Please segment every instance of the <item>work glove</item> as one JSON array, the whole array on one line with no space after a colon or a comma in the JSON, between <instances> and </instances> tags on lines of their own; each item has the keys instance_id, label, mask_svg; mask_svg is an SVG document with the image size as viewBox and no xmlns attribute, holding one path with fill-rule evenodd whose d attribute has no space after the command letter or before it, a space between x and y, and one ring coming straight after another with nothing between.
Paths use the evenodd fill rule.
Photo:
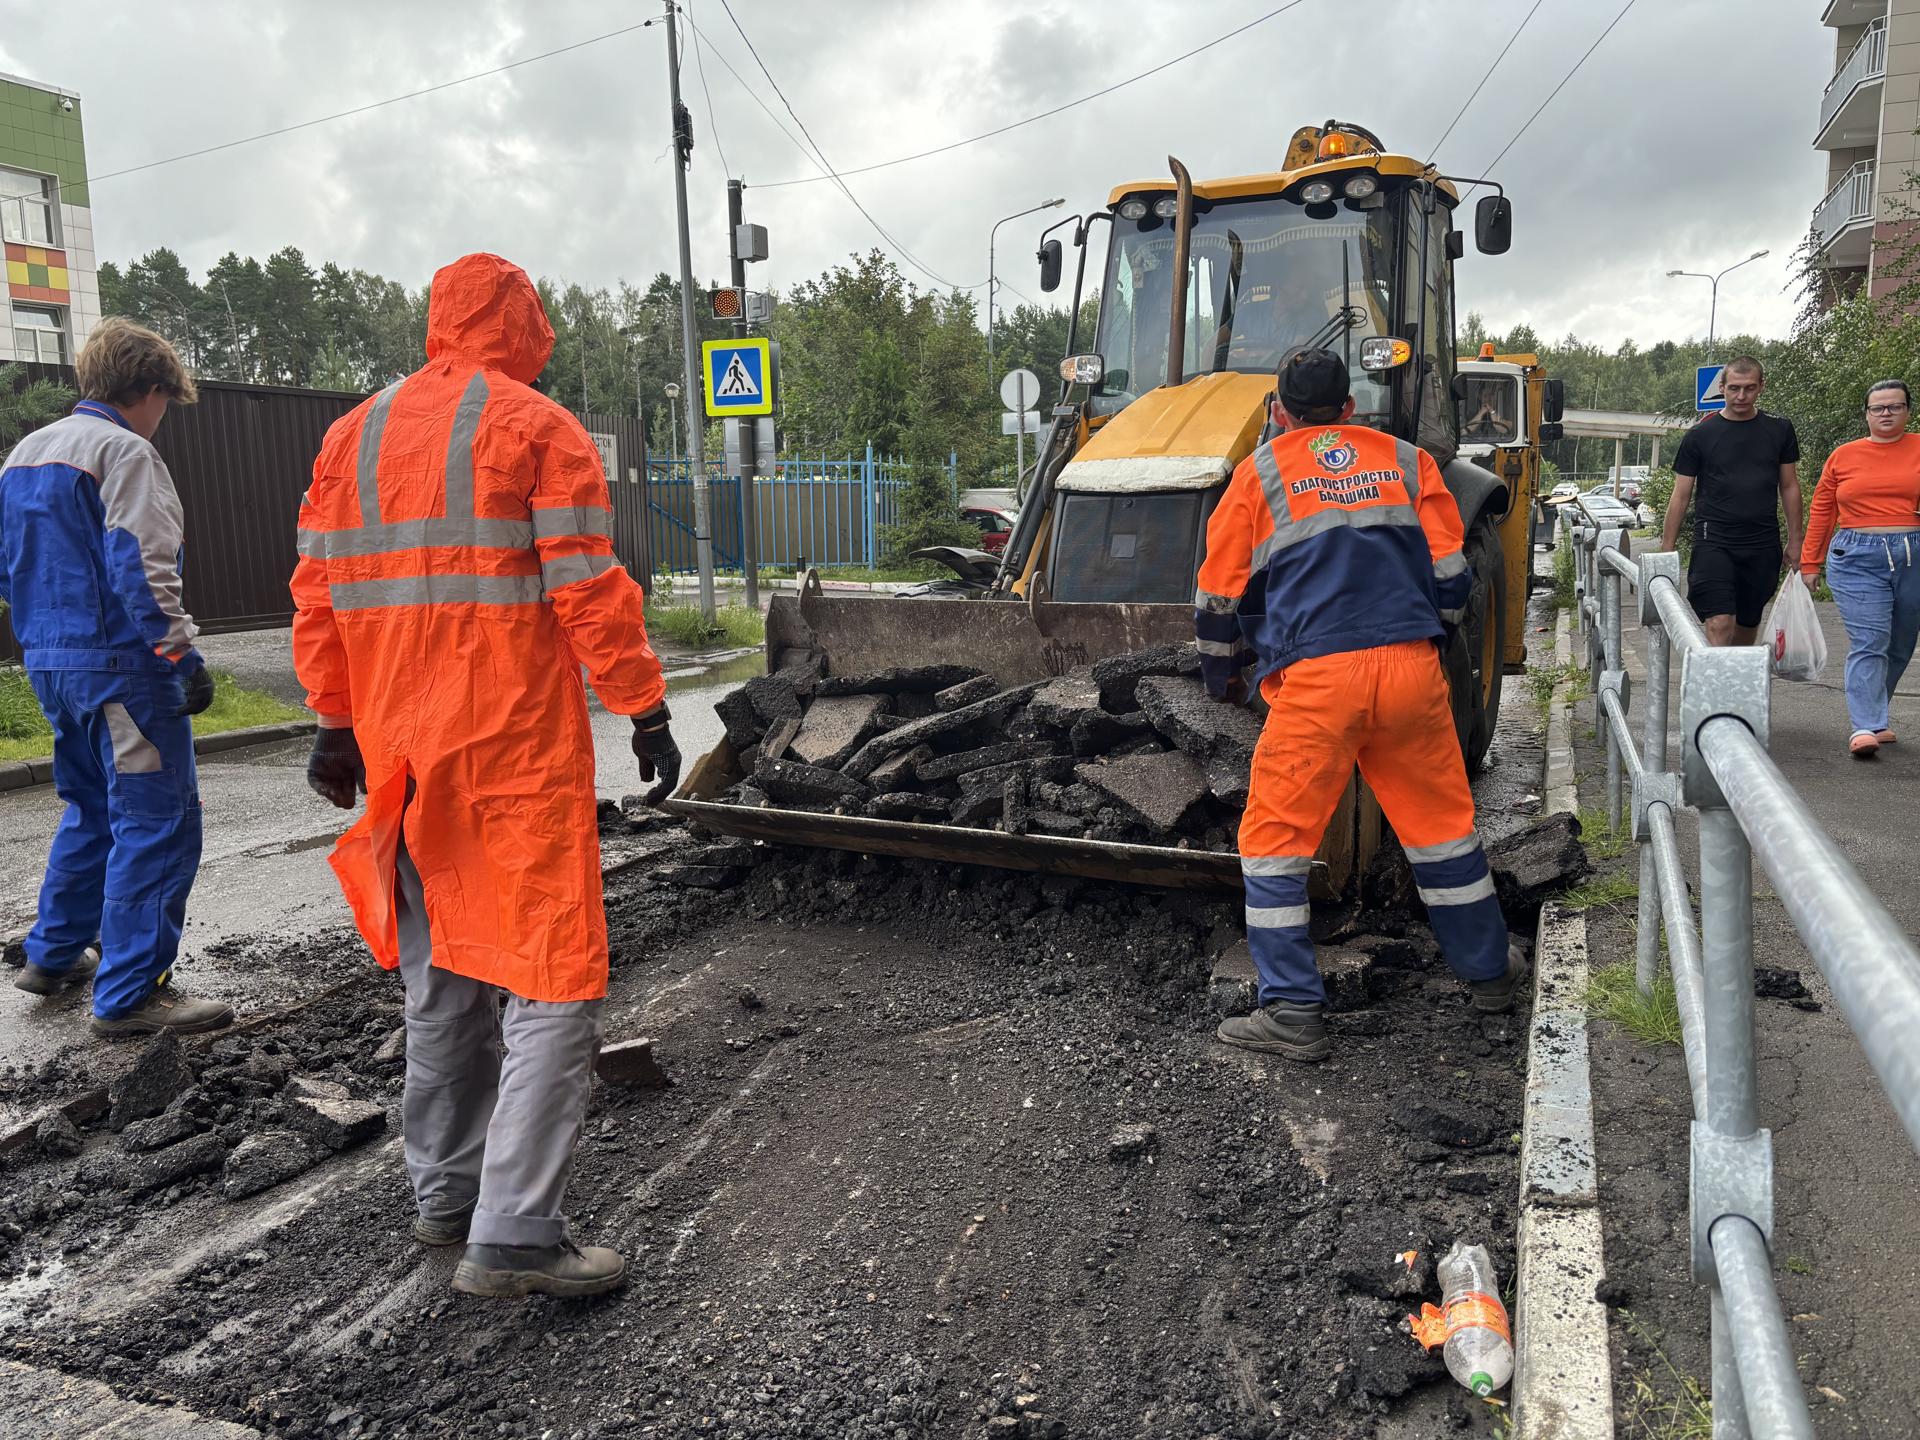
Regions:
<instances>
[{"instance_id":1,"label":"work glove","mask_svg":"<svg viewBox=\"0 0 1920 1440\"><path fill-rule=\"evenodd\" d=\"M632 747L637 759L640 777L643 782L659 781L643 798L648 807L656 807L678 787L683 760L669 729L670 715L667 705L663 703L654 709L633 718L634 729Z\"/></svg>"},{"instance_id":2,"label":"work glove","mask_svg":"<svg viewBox=\"0 0 1920 1440\"><path fill-rule=\"evenodd\" d=\"M317 731L306 774L310 788L339 809L352 809L356 802L356 793L364 793L366 789L364 764L353 728L322 728Z\"/></svg>"},{"instance_id":3,"label":"work glove","mask_svg":"<svg viewBox=\"0 0 1920 1440\"><path fill-rule=\"evenodd\" d=\"M204 662L196 655L191 654L181 662L181 677L184 693L184 703L175 713L177 717L198 715L209 709L215 698L215 682Z\"/></svg>"}]
</instances>

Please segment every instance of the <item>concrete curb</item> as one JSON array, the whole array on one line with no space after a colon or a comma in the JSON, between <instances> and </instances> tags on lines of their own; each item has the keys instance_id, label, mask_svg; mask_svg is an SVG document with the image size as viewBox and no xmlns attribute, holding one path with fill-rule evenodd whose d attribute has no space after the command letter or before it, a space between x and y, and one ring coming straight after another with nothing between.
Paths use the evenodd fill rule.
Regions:
<instances>
[{"instance_id":1,"label":"concrete curb","mask_svg":"<svg viewBox=\"0 0 1920 1440\"><path fill-rule=\"evenodd\" d=\"M317 727L314 721L297 721L237 729L194 738L195 755L206 755L259 745L275 743L312 734ZM47 757L0 764L0 793L52 783L52 758Z\"/></svg>"},{"instance_id":2,"label":"concrete curb","mask_svg":"<svg viewBox=\"0 0 1920 1440\"><path fill-rule=\"evenodd\" d=\"M1549 903L1542 909L1535 948L1535 997L1531 1023L1521 1158L1521 1216L1517 1241L1515 1378L1512 1390L1514 1440L1612 1440L1614 1429L1608 1319L1594 1292L1604 1273L1584 999L1589 973L1584 916ZM1575 813L1577 804L1568 695L1570 684L1564 677L1556 687L1549 706L1544 813ZM1564 668L1571 660L1569 617L1562 611L1556 627L1555 664Z\"/></svg>"}]
</instances>

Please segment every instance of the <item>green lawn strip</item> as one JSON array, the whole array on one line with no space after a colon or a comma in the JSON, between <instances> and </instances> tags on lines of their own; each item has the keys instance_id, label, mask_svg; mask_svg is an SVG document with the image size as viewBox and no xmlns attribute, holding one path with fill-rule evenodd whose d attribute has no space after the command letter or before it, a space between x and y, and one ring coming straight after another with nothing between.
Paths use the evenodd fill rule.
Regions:
<instances>
[{"instance_id":1,"label":"green lawn strip","mask_svg":"<svg viewBox=\"0 0 1920 1440\"><path fill-rule=\"evenodd\" d=\"M1618 1024L1646 1045L1683 1045L1683 1034L1671 972L1663 967L1657 974L1652 997L1643 996L1638 989L1633 961L1621 961L1592 970L1584 1002L1590 1015Z\"/></svg>"},{"instance_id":2,"label":"green lawn strip","mask_svg":"<svg viewBox=\"0 0 1920 1440\"><path fill-rule=\"evenodd\" d=\"M763 644L765 637L764 619L758 612L739 605L717 606L714 623L709 625L696 604L661 600L646 608L646 623L650 634L689 648L735 648Z\"/></svg>"},{"instance_id":3,"label":"green lawn strip","mask_svg":"<svg viewBox=\"0 0 1920 1440\"><path fill-rule=\"evenodd\" d=\"M52 730L40 709L24 670L0 667L0 763L45 758L52 752ZM311 718L305 710L286 705L268 694L240 687L230 674L215 670L216 691L213 706L192 720L193 734L204 735Z\"/></svg>"}]
</instances>

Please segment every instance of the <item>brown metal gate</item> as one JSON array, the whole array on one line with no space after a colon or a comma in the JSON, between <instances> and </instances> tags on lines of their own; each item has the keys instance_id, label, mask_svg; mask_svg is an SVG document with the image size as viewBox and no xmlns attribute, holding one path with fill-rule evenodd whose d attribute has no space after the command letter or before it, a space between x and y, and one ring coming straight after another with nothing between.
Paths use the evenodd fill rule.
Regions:
<instances>
[{"instance_id":1,"label":"brown metal gate","mask_svg":"<svg viewBox=\"0 0 1920 1440\"><path fill-rule=\"evenodd\" d=\"M365 398L356 394L202 381L198 405L173 408L153 441L175 479L186 515L186 605L200 627L212 632L272 628L289 624L293 611L288 587L296 560L295 535L299 505L327 427ZM614 550L624 567L649 587L651 579L644 433L637 419L574 413L603 449L613 502ZM48 377L75 389L71 367L21 366L25 380ZM10 629L0 617L0 662L20 658Z\"/></svg>"}]
</instances>

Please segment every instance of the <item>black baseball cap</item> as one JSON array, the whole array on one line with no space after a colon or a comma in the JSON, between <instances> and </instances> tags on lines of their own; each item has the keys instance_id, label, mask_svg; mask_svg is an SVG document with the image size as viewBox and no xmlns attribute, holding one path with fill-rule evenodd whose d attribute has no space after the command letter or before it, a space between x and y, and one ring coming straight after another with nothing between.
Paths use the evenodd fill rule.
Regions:
<instances>
[{"instance_id":1,"label":"black baseball cap","mask_svg":"<svg viewBox=\"0 0 1920 1440\"><path fill-rule=\"evenodd\" d=\"M1340 408L1352 394L1349 370L1339 356L1323 348L1296 352L1280 368L1278 376L1282 404L1292 414L1299 415L1307 411Z\"/></svg>"}]
</instances>

